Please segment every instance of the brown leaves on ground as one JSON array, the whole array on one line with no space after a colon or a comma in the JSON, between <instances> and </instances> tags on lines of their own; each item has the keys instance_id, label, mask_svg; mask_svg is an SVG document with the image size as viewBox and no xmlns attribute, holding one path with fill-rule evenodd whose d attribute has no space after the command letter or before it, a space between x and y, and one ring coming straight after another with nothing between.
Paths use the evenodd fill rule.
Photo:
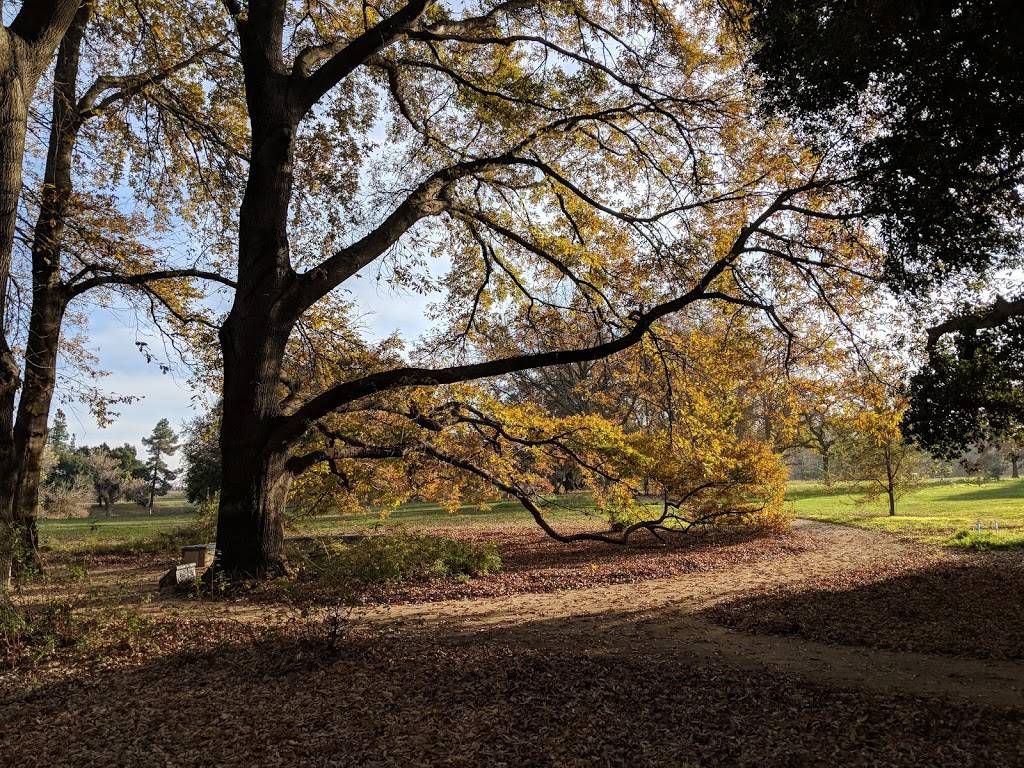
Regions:
<instances>
[{"instance_id":1,"label":"brown leaves on ground","mask_svg":"<svg viewBox=\"0 0 1024 768\"><path fill-rule=\"evenodd\" d=\"M245 638L216 639L216 627L209 628L205 650L170 650L147 660L99 671L87 677L54 678L36 685L15 681L0 698L0 765L89 766L119 765L318 766L675 766L1004 766L1020 764L1021 714L935 699L828 689L795 677L765 672L747 672L681 652L667 657L613 653L577 653L572 647L543 651L495 639L455 642L411 636L360 634L336 644L294 625ZM202 626L183 627L193 646L202 642Z\"/></svg>"},{"instance_id":2,"label":"brown leaves on ground","mask_svg":"<svg viewBox=\"0 0 1024 768\"><path fill-rule=\"evenodd\" d=\"M224 766L658 766L1008 766L1024 764L1020 735L1024 712L968 703L968 696L909 696L889 687L857 686L813 673L813 665L776 663L707 645L702 622L661 610L658 600L638 612L628 603L610 601L599 611L552 610L518 613L526 599L505 601L511 617L490 623L364 622L344 611L309 611L286 603L249 607L230 604L160 600L138 614L105 615L90 607L83 615L96 621L84 647L0 673L0 765L90 766L206 764ZM390 586L367 600L394 602L535 592L685 575L661 582L675 600L688 582L705 582L693 594L759 589L761 595L717 607L715 617L763 631L772 613L825 640L961 650L971 644L1018 659L1020 608L1010 601L1023 585L1019 559L949 557L845 528L818 528L786 535L694 541L684 546L622 549L595 544L564 547L518 530L432 531L498 541L507 571L474 581ZM559 608L584 594L531 597ZM767 585L786 574L804 582L787 590Z\"/></svg>"},{"instance_id":3,"label":"brown leaves on ground","mask_svg":"<svg viewBox=\"0 0 1024 768\"><path fill-rule=\"evenodd\" d=\"M371 587L360 596L360 603L387 604L495 597L528 593L543 593L608 584L627 584L691 573L705 572L746 563L765 562L802 552L815 544L811 537L793 532L771 534L756 532L719 533L693 537L670 537L665 543L640 541L627 547L595 542L581 542L567 545L555 542L539 531L511 525L503 527L471 528L464 527L430 528L430 534L497 544L503 565L502 572L461 581L449 578L418 582L397 582ZM291 598L315 601L334 601L338 590L330 585L302 584L288 591ZM276 593L271 588L262 597L272 599Z\"/></svg>"},{"instance_id":4,"label":"brown leaves on ground","mask_svg":"<svg viewBox=\"0 0 1024 768\"><path fill-rule=\"evenodd\" d=\"M815 641L976 658L1024 659L1024 569L1024 559L1017 553L937 557L922 553L914 556L836 574L811 584L789 585L713 607L703 615L718 623L739 631L766 634L792 635Z\"/></svg>"}]
</instances>

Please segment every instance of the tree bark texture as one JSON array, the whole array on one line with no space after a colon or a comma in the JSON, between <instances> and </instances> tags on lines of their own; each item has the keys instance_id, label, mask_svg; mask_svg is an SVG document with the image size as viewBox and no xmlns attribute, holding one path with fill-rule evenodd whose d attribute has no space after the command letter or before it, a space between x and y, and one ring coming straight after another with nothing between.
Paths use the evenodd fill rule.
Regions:
<instances>
[{"instance_id":1,"label":"tree bark texture","mask_svg":"<svg viewBox=\"0 0 1024 768\"><path fill-rule=\"evenodd\" d=\"M9 330L6 326L8 283L11 269L22 178L28 111L38 81L79 8L79 0L25 0L8 27L0 27L0 588L8 585L16 561L25 541L15 521L15 499L18 481L18 452L15 440L14 406L20 382L18 363L10 346Z\"/></svg>"},{"instance_id":2,"label":"tree bark texture","mask_svg":"<svg viewBox=\"0 0 1024 768\"><path fill-rule=\"evenodd\" d=\"M297 318L288 298L296 277L290 264L287 223L292 190L294 145L299 113L290 102L285 78L265 68L262 73L247 72L247 90L252 128L250 172L239 215L239 263L238 286L233 307L220 332L224 371L223 411L220 438L223 472L217 531L216 569L232 577L260 578L284 571L283 519L291 475L286 469L287 445L273 445L270 439L281 413L280 379L286 345Z\"/></svg>"}]
</instances>

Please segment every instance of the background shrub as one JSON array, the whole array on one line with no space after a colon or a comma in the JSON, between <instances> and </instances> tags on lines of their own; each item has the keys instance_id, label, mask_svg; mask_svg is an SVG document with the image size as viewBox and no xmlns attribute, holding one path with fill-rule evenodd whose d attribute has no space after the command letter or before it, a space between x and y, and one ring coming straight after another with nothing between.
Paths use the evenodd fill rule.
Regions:
<instances>
[{"instance_id":1,"label":"background shrub","mask_svg":"<svg viewBox=\"0 0 1024 768\"><path fill-rule=\"evenodd\" d=\"M52 518L80 518L89 516L91 506L95 499L95 494L92 484L87 478L81 476L69 481L60 481L44 484L41 490L40 506L45 517Z\"/></svg>"}]
</instances>

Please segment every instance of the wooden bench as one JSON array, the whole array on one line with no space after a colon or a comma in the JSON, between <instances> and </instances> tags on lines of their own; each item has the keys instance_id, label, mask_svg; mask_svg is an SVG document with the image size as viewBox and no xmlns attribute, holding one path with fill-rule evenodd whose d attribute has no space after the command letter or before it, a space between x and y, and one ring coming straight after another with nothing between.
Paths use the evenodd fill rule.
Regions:
<instances>
[{"instance_id":1,"label":"wooden bench","mask_svg":"<svg viewBox=\"0 0 1024 768\"><path fill-rule=\"evenodd\" d=\"M214 559L216 548L215 543L200 544L183 546L181 550L181 559L184 564L194 564L197 569L204 569L212 565Z\"/></svg>"}]
</instances>

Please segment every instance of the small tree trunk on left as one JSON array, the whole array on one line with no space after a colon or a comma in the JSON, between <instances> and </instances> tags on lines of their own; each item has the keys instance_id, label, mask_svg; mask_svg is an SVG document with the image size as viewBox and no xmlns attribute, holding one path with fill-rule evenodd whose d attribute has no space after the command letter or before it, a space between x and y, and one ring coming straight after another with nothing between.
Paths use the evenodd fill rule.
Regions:
<instances>
[{"instance_id":1,"label":"small tree trunk on left","mask_svg":"<svg viewBox=\"0 0 1024 768\"><path fill-rule=\"evenodd\" d=\"M20 537L14 517L14 499L17 482L17 460L14 437L14 407L19 384L19 366L10 345L6 301L17 222L21 189L28 110L40 77L49 64L52 56L80 6L79 0L52 0L48 3L36 3L27 16L23 7L8 26L0 25L0 589L9 586ZM21 31L30 33L22 38Z\"/></svg>"},{"instance_id":2,"label":"small tree trunk on left","mask_svg":"<svg viewBox=\"0 0 1024 768\"><path fill-rule=\"evenodd\" d=\"M6 301L22 180L22 171L28 108L35 82L27 77L24 45L5 28L0 27L0 588L9 587L14 563L19 553L19 536L13 515L13 504L17 473L17 464L13 432L16 395L20 384L19 366L8 341Z\"/></svg>"},{"instance_id":3,"label":"small tree trunk on left","mask_svg":"<svg viewBox=\"0 0 1024 768\"><path fill-rule=\"evenodd\" d=\"M39 208L32 239L32 300L24 359L24 376L13 433L17 473L12 516L19 531L27 568L38 567L38 531L36 521L43 455L47 438L49 414L55 387L60 332L69 298L61 281L61 257L68 210L73 192L72 175L75 143L81 126L76 93L82 40L94 6L88 2L80 6L59 47L54 70L51 125Z\"/></svg>"},{"instance_id":4,"label":"small tree trunk on left","mask_svg":"<svg viewBox=\"0 0 1024 768\"><path fill-rule=\"evenodd\" d=\"M14 430L15 454L17 465L17 481L13 503L13 519L20 532L23 547L27 558L26 567L38 566L38 539L37 516L43 459L48 431L48 420L55 386L60 330L66 304L63 290L57 282L59 275L52 275L46 280L34 278L33 302L25 355L25 373Z\"/></svg>"}]
</instances>

